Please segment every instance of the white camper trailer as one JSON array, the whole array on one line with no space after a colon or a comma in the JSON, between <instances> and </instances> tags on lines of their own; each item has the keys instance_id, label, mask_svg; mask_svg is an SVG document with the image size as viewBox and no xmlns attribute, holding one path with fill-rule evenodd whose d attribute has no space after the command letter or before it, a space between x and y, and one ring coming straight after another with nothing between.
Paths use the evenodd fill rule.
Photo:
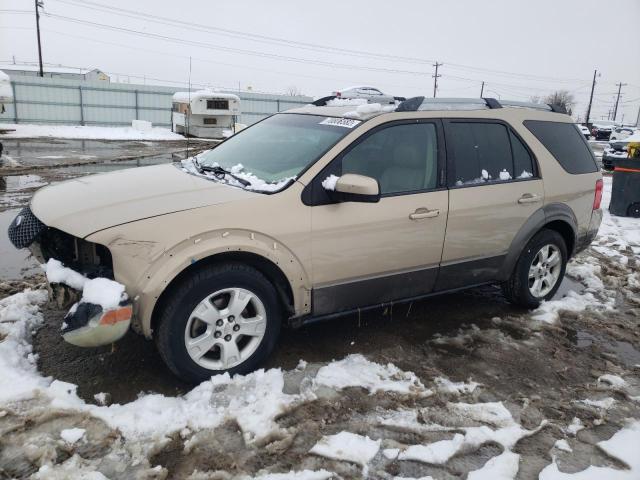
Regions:
<instances>
[{"instance_id":1,"label":"white camper trailer","mask_svg":"<svg viewBox=\"0 0 640 480\"><path fill-rule=\"evenodd\" d=\"M198 137L213 138L223 138L232 135L236 118L240 113L240 100L238 95L203 90L194 92L177 92L173 95L172 122L172 130L177 133Z\"/></svg>"}]
</instances>

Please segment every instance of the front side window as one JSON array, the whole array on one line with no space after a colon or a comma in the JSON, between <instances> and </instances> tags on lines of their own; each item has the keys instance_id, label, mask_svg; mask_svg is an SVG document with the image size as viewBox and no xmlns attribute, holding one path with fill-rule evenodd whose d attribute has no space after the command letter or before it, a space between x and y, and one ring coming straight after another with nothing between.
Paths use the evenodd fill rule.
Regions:
<instances>
[{"instance_id":1,"label":"front side window","mask_svg":"<svg viewBox=\"0 0 640 480\"><path fill-rule=\"evenodd\" d=\"M437 187L437 137L436 126L431 123L414 123L390 126L375 132L367 137L346 153L342 158L341 174L351 173L360 174L377 179L380 185L381 194L395 194L432 189Z\"/></svg>"},{"instance_id":2,"label":"front side window","mask_svg":"<svg viewBox=\"0 0 640 480\"><path fill-rule=\"evenodd\" d=\"M274 184L295 178L304 170L362 122L357 120L300 114L276 114L258 123L229 138L213 149L199 155L198 159L201 165L210 167L219 166L238 174L247 176L252 175L267 183Z\"/></svg>"},{"instance_id":3,"label":"front side window","mask_svg":"<svg viewBox=\"0 0 640 480\"><path fill-rule=\"evenodd\" d=\"M505 125L498 123L466 122L453 121L447 125L447 147L451 149L453 160L451 167L450 177L454 186L461 186L500 182L533 177L535 173L533 158L520 139Z\"/></svg>"}]
</instances>

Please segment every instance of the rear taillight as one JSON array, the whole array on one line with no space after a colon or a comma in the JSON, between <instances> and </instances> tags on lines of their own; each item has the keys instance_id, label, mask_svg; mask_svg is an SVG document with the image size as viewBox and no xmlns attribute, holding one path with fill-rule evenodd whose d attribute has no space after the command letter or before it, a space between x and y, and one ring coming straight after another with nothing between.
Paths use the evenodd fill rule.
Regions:
<instances>
[{"instance_id":1,"label":"rear taillight","mask_svg":"<svg viewBox=\"0 0 640 480\"><path fill-rule=\"evenodd\" d=\"M596 181L595 189L595 193L593 205L593 210L597 210L600 209L601 205L602 198L603 192L603 181L604 180L600 179Z\"/></svg>"},{"instance_id":2,"label":"rear taillight","mask_svg":"<svg viewBox=\"0 0 640 480\"><path fill-rule=\"evenodd\" d=\"M336 97L341 97L341 92L336 92Z\"/></svg>"}]
</instances>

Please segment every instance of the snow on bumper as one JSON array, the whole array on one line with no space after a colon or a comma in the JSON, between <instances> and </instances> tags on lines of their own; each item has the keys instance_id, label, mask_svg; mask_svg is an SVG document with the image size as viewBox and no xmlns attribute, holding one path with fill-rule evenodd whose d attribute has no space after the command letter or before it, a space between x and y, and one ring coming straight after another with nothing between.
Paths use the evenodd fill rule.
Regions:
<instances>
[{"instance_id":1,"label":"snow on bumper","mask_svg":"<svg viewBox=\"0 0 640 480\"><path fill-rule=\"evenodd\" d=\"M105 309L101 306L91 303L81 303L73 307L65 317L62 332L63 339L69 343L81 347L97 347L115 342L123 337L130 327L132 316L132 309L131 302L127 300L124 304L112 309Z\"/></svg>"}]
</instances>

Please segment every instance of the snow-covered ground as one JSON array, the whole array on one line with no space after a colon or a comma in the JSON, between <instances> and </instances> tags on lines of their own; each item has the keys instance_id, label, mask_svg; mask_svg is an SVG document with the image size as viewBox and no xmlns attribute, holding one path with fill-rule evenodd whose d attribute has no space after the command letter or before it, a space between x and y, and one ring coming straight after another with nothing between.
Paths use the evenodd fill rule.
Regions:
<instances>
[{"instance_id":1,"label":"snow-covered ground","mask_svg":"<svg viewBox=\"0 0 640 480\"><path fill-rule=\"evenodd\" d=\"M31 340L45 320L41 311L48 299L46 290L25 290L0 301L0 472L20 478L64 479L151 478L306 480L337 478L514 480L518 478L539 478L543 480L640 479L640 365L624 368L610 356L597 357L593 380L579 384L577 352L563 337L568 322L613 328L622 322L620 315L634 309L630 325L638 326L640 278L635 266L640 249L640 220L610 216L606 210L601 232L591 249L571 263L567 273L585 286L522 317L487 319L488 328L470 324L451 334L437 335L425 345L432 363L414 366L419 374L387 362L370 360L357 353L322 365L302 362L293 370L274 368L242 376L219 375L178 397L145 392L132 402L109 404L107 394L97 395L94 403L81 399L74 384L41 375ZM516 378L538 378L538 369L555 361L559 360L533 391L518 390L508 397L502 389L512 363L527 358ZM454 351L454 356L441 355L443 364L460 359L463 375L447 378L438 362L438 351ZM577 386L567 402L562 400L566 379L574 375ZM528 363L542 348L544 357L538 368ZM605 207L610 197L610 180L605 178ZM410 364L408 352L396 362ZM486 359L496 351L497 365Z\"/></svg>"},{"instance_id":2,"label":"snow-covered ground","mask_svg":"<svg viewBox=\"0 0 640 480\"><path fill-rule=\"evenodd\" d=\"M0 135L0 139L4 138L8 139L17 138L39 138L43 137L69 139L102 140L145 140L149 141L172 140L185 140L183 136L172 132L166 128L154 127L148 130L140 130L128 127L84 126L52 125L18 124L11 124L1 123L0 129L16 130Z\"/></svg>"}]
</instances>

